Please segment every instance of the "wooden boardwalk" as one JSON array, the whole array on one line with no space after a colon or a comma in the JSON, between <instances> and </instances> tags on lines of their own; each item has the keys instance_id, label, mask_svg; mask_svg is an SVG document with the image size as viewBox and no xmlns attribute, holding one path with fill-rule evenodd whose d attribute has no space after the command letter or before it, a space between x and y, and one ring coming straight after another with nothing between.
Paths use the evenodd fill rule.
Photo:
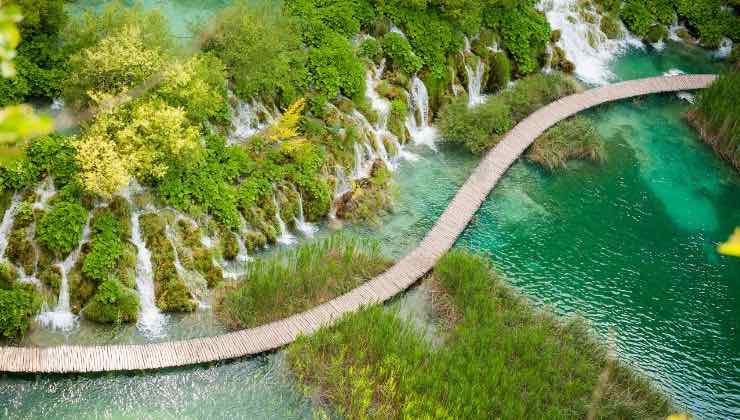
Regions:
<instances>
[{"instance_id":1,"label":"wooden boardwalk","mask_svg":"<svg viewBox=\"0 0 740 420\"><path fill-rule=\"evenodd\" d=\"M0 371L34 373L97 372L153 369L189 365L248 356L279 348L293 341L300 335L310 334L319 328L331 324L342 315L366 305L383 302L409 287L433 268L437 260L451 248L489 193L509 167L541 133L556 123L585 109L607 102L653 93L700 89L709 85L715 79L715 75L680 75L641 79L599 87L563 98L540 109L522 121L509 132L495 148L488 152L417 248L402 258L387 271L346 294L299 314L261 326L217 336L162 343L133 345L30 347L0 347Z\"/></svg>"}]
</instances>

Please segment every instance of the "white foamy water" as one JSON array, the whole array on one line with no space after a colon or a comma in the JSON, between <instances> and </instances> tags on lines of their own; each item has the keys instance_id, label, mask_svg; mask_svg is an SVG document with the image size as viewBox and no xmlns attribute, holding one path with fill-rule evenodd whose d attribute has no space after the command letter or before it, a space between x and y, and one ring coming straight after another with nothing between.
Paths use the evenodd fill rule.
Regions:
<instances>
[{"instance_id":1,"label":"white foamy water","mask_svg":"<svg viewBox=\"0 0 740 420\"><path fill-rule=\"evenodd\" d=\"M0 222L0 260L5 259L5 253L8 243L8 237L14 221L16 212L21 202L21 196L17 191L13 196L10 204L3 216L2 222Z\"/></svg>"},{"instance_id":2,"label":"white foamy water","mask_svg":"<svg viewBox=\"0 0 740 420\"><path fill-rule=\"evenodd\" d=\"M279 202L273 194L273 201L276 208L275 218L278 225L279 231L279 235L277 239L277 243L283 245L289 246L294 244L297 242L297 238L292 234L288 231L287 226L282 217Z\"/></svg>"},{"instance_id":3,"label":"white foamy water","mask_svg":"<svg viewBox=\"0 0 740 420\"><path fill-rule=\"evenodd\" d=\"M302 195L298 192L299 202L299 214L295 221L297 229L306 237L313 237L318 231L318 227L315 225L306 221L305 219Z\"/></svg>"},{"instance_id":4,"label":"white foamy water","mask_svg":"<svg viewBox=\"0 0 740 420\"><path fill-rule=\"evenodd\" d=\"M415 144L425 145L436 151L437 129L431 125L428 91L422 80L414 75L411 82L411 91L409 97L409 114L407 118L406 125L412 139Z\"/></svg>"},{"instance_id":5,"label":"white foamy water","mask_svg":"<svg viewBox=\"0 0 740 420\"><path fill-rule=\"evenodd\" d=\"M131 241L135 246L137 250L135 274L136 274L136 286L139 297L140 311L137 326L138 330L146 336L154 338L164 336L164 327L166 322L166 318L155 304L156 300L154 284L154 274L151 259L151 254L147 247L145 242L142 237L139 220L141 213L132 209L131 216Z\"/></svg>"},{"instance_id":6,"label":"white foamy water","mask_svg":"<svg viewBox=\"0 0 740 420\"><path fill-rule=\"evenodd\" d=\"M261 131L274 121L274 117L270 111L261 103L257 101L248 102L239 100L235 108L232 109L232 126L229 132L227 143L231 145L240 143Z\"/></svg>"},{"instance_id":7,"label":"white foamy water","mask_svg":"<svg viewBox=\"0 0 740 420\"><path fill-rule=\"evenodd\" d=\"M45 210L47 208L47 204L50 198L56 194L56 189L52 178L49 176L44 179L37 187L35 191L37 198L33 205L33 209Z\"/></svg>"},{"instance_id":8,"label":"white foamy water","mask_svg":"<svg viewBox=\"0 0 740 420\"><path fill-rule=\"evenodd\" d=\"M731 54L733 47L733 43L731 39L725 37L721 41L720 46L713 54L714 58L722 59L726 58Z\"/></svg>"},{"instance_id":9,"label":"white foamy water","mask_svg":"<svg viewBox=\"0 0 740 420\"><path fill-rule=\"evenodd\" d=\"M61 278L57 303L53 310L49 310L45 303L41 313L37 317L37 321L44 327L60 331L71 331L76 325L79 317L71 312L68 275L70 271L77 262L81 251L82 245L89 240L91 215L89 215L87 220L83 229L82 237L77 246L67 257L65 260L57 264L60 271Z\"/></svg>"},{"instance_id":10,"label":"white foamy water","mask_svg":"<svg viewBox=\"0 0 740 420\"><path fill-rule=\"evenodd\" d=\"M577 0L543 0L539 5L540 9L544 11L553 30L561 30L561 37L557 44L565 51L567 58L575 64L575 74L584 81L591 84L606 84L615 76L609 69L609 64L616 55L625 51L630 47L642 47L642 42L630 34L622 24L622 31L624 35L622 39L608 39L599 28L601 17L597 15L595 22L591 23L584 21L577 11ZM589 42L589 38L595 41L593 45Z\"/></svg>"},{"instance_id":11,"label":"white foamy water","mask_svg":"<svg viewBox=\"0 0 740 420\"><path fill-rule=\"evenodd\" d=\"M166 234L174 253L174 264L178 277L183 280L188 289L200 307L207 306L206 301L208 290L207 280L198 272L194 270L190 270L184 267L181 262L176 244L177 240L176 236L170 225L166 225Z\"/></svg>"}]
</instances>

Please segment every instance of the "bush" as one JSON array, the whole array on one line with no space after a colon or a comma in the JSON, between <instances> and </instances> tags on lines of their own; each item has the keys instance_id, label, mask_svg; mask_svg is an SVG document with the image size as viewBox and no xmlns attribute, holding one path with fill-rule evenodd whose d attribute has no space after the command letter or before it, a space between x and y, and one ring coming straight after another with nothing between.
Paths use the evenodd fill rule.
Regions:
<instances>
[{"instance_id":1,"label":"bush","mask_svg":"<svg viewBox=\"0 0 740 420\"><path fill-rule=\"evenodd\" d=\"M581 116L575 116L558 123L536 139L527 151L527 158L537 163L546 169L552 171L567 167L567 162L572 159L579 159L595 161L605 161L605 151L603 139L589 118Z\"/></svg>"},{"instance_id":2,"label":"bush","mask_svg":"<svg viewBox=\"0 0 740 420\"><path fill-rule=\"evenodd\" d=\"M389 264L380 254L379 246L375 243L363 243L356 239L341 235L336 235L327 239L302 245L295 249L281 252L273 256L258 259L248 265L247 280L224 290L221 298L215 308L219 317L232 329L247 328L267 323L313 307L354 288L385 270Z\"/></svg>"},{"instance_id":3,"label":"bush","mask_svg":"<svg viewBox=\"0 0 740 420\"><path fill-rule=\"evenodd\" d=\"M53 134L47 136L39 137L31 140L26 147L25 153L29 162L33 164L40 173L45 173L52 177L57 188L61 188L73 181L76 176L79 169L75 160L76 151L69 138L61 135Z\"/></svg>"},{"instance_id":4,"label":"bush","mask_svg":"<svg viewBox=\"0 0 740 420\"><path fill-rule=\"evenodd\" d=\"M620 12L620 16L629 30L639 37L645 37L647 34L654 20L644 1L636 0L626 0Z\"/></svg>"},{"instance_id":5,"label":"bush","mask_svg":"<svg viewBox=\"0 0 740 420\"><path fill-rule=\"evenodd\" d=\"M422 61L413 51L408 41L402 36L395 32L390 32L383 37L382 42L383 51L390 60L391 66L404 72L409 75L416 73L422 66Z\"/></svg>"},{"instance_id":6,"label":"bush","mask_svg":"<svg viewBox=\"0 0 740 420\"><path fill-rule=\"evenodd\" d=\"M31 320L41 308L41 299L33 285L18 285L10 289L0 289L0 335L7 338L17 339L25 335L29 328Z\"/></svg>"},{"instance_id":7,"label":"bush","mask_svg":"<svg viewBox=\"0 0 740 420\"><path fill-rule=\"evenodd\" d=\"M360 45L359 51L359 55L368 59L374 62L378 62L382 59L383 55L382 43L375 38L371 37L366 37Z\"/></svg>"},{"instance_id":8,"label":"bush","mask_svg":"<svg viewBox=\"0 0 740 420\"><path fill-rule=\"evenodd\" d=\"M120 237L121 231L121 226L119 221L110 213L105 212L95 217L92 226L92 231L90 240L91 244L89 253L85 256L82 268L82 272L88 277L97 281L101 282L109 278L110 274L116 269L118 261L123 251L122 245Z\"/></svg>"},{"instance_id":9,"label":"bush","mask_svg":"<svg viewBox=\"0 0 740 420\"><path fill-rule=\"evenodd\" d=\"M322 98L332 99L341 93L353 99L358 99L364 97L365 81L365 67L355 54L352 46L349 41L334 33L327 33L324 38L324 42L319 46L310 48L307 61L307 67L309 71L311 84Z\"/></svg>"},{"instance_id":10,"label":"bush","mask_svg":"<svg viewBox=\"0 0 740 420\"><path fill-rule=\"evenodd\" d=\"M547 104L565 96L571 95L579 90L579 86L576 81L560 73L553 72L548 74L538 74L518 80L515 86L502 92L495 98L499 98L509 104L512 112L512 119L517 123L533 112Z\"/></svg>"},{"instance_id":11,"label":"bush","mask_svg":"<svg viewBox=\"0 0 740 420\"><path fill-rule=\"evenodd\" d=\"M523 2L514 7L500 6L493 8L487 17L488 24L500 33L503 47L510 52L516 66L516 72L520 75L530 74L539 69L539 58L544 52L550 37L550 26L543 14L535 9L532 2Z\"/></svg>"},{"instance_id":12,"label":"bush","mask_svg":"<svg viewBox=\"0 0 740 420\"><path fill-rule=\"evenodd\" d=\"M70 253L77 245L81 239L82 233L87 220L87 210L77 203L68 202L64 201L57 204L46 213L39 222L36 228L36 240L58 256L63 257Z\"/></svg>"},{"instance_id":13,"label":"bush","mask_svg":"<svg viewBox=\"0 0 740 420\"><path fill-rule=\"evenodd\" d=\"M510 114L510 108L506 103L496 100L490 100L485 103L470 109L465 99L458 99L453 101L442 111L439 124L443 139L455 143L463 144L467 149L477 153L483 152L493 147L504 133L510 129L513 124Z\"/></svg>"},{"instance_id":14,"label":"bush","mask_svg":"<svg viewBox=\"0 0 740 420\"><path fill-rule=\"evenodd\" d=\"M86 319L101 323L113 323L134 322L138 319L139 303L137 293L124 287L116 280L110 279L103 282L98 288L94 296L84 308L82 312Z\"/></svg>"}]
</instances>

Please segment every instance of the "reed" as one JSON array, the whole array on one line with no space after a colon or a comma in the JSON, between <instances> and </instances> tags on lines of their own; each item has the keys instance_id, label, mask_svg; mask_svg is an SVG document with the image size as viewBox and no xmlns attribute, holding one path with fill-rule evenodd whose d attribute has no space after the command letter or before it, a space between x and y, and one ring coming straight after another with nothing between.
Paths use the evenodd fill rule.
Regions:
<instances>
[{"instance_id":1,"label":"reed","mask_svg":"<svg viewBox=\"0 0 740 420\"><path fill-rule=\"evenodd\" d=\"M598 162L604 161L606 157L603 139L598 132L592 121L586 117L580 116L575 116L558 123L536 139L529 148L526 156L530 160L538 164L550 172L566 168L569 160L577 159Z\"/></svg>"}]
</instances>

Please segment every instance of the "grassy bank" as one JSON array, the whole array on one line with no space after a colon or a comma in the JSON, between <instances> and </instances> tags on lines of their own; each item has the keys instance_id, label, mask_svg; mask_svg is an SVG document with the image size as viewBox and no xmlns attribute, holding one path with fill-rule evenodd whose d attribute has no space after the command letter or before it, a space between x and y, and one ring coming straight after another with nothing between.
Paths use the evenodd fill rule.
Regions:
<instances>
[{"instance_id":1,"label":"grassy bank","mask_svg":"<svg viewBox=\"0 0 740 420\"><path fill-rule=\"evenodd\" d=\"M504 134L517 123L536 110L560 98L577 92L580 88L574 80L560 73L555 72L548 74L537 74L521 79L513 86L487 99L485 103L470 108L464 98L453 100L441 113L439 123L443 140L461 144L474 153L483 153L496 145Z\"/></svg>"},{"instance_id":2,"label":"grassy bank","mask_svg":"<svg viewBox=\"0 0 740 420\"><path fill-rule=\"evenodd\" d=\"M363 242L354 238L340 234L318 241L305 244L297 248L277 253L269 257L257 259L249 264L245 280L237 284L225 285L215 308L220 319L229 327L235 329L252 327L283 318L321 304L358 286L367 280L383 272L390 264L380 253L379 245L374 242Z\"/></svg>"},{"instance_id":3,"label":"grassy bank","mask_svg":"<svg viewBox=\"0 0 740 420\"><path fill-rule=\"evenodd\" d=\"M575 116L558 123L549 129L535 140L528 150L526 155L528 159L538 164L547 170L552 171L566 168L569 160L587 160L597 162L603 161L606 157L603 139L598 132L590 119L582 116Z\"/></svg>"},{"instance_id":4,"label":"grassy bank","mask_svg":"<svg viewBox=\"0 0 740 420\"><path fill-rule=\"evenodd\" d=\"M740 72L730 72L720 76L712 85L698 94L697 106L688 113L688 120L698 131L703 139L724 159L731 163L736 169L740 171L740 111Z\"/></svg>"},{"instance_id":5,"label":"grassy bank","mask_svg":"<svg viewBox=\"0 0 740 420\"><path fill-rule=\"evenodd\" d=\"M409 323L381 307L373 307L347 316L333 327L300 339L288 349L287 358L297 377L349 418L584 418L591 413L597 418L662 418L669 412L670 403L644 380L622 365L608 358L605 349L596 342L582 323L574 321L564 322L545 312L536 310L497 277L485 259L460 251L452 251L440 261L433 272L434 279L446 293L459 318L447 332L444 345L435 348Z\"/></svg>"}]
</instances>

